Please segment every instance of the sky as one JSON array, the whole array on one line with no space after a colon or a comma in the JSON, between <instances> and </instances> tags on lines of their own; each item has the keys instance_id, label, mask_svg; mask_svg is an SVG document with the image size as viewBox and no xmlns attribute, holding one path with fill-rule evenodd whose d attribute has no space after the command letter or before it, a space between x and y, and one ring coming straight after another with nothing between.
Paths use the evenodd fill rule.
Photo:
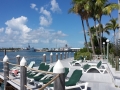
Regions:
<instances>
[{"instance_id":1,"label":"sky","mask_svg":"<svg viewBox=\"0 0 120 90\"><path fill-rule=\"evenodd\" d=\"M81 17L77 15L72 13L69 14L68 11L72 6L71 4L71 0L25 0L0 0L0 48L8 48L13 47L17 48L17 47L21 48L23 47L27 47L27 46L29 43L31 47L38 48L57 48L64 47L66 43L68 46L69 47L76 48L80 48L84 47L84 39L82 26L80 18ZM108 22L109 22L110 18L109 16L103 16L102 19L102 23L105 24ZM112 12L111 16L115 18L118 17L118 11L116 10ZM105 34L104 35L109 39L111 39L113 37L113 33L112 30L109 36ZM93 20L91 19L89 20L90 26L94 26ZM117 0L109 0L112 2L116 2L117 4ZM89 36L87 36L87 40L89 41ZM86 31L88 30L86 26L85 25Z\"/></svg>"}]
</instances>

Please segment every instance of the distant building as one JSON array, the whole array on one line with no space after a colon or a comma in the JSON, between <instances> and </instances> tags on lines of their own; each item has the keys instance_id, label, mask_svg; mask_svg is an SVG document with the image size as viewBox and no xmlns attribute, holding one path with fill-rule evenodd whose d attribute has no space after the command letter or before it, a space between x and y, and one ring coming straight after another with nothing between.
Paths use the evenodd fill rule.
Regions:
<instances>
[{"instance_id":1,"label":"distant building","mask_svg":"<svg viewBox=\"0 0 120 90\"><path fill-rule=\"evenodd\" d=\"M70 51L80 51L80 48L70 48Z\"/></svg>"}]
</instances>

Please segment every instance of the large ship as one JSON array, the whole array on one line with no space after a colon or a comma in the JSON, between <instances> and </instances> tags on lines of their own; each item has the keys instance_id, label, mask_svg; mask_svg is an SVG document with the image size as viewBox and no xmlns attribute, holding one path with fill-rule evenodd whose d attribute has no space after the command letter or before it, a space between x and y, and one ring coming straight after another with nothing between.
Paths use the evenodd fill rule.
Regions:
<instances>
[{"instance_id":1,"label":"large ship","mask_svg":"<svg viewBox=\"0 0 120 90\"><path fill-rule=\"evenodd\" d=\"M28 47L24 48L22 48L18 51L27 52L34 52L35 50L33 46L32 49L28 43Z\"/></svg>"}]
</instances>

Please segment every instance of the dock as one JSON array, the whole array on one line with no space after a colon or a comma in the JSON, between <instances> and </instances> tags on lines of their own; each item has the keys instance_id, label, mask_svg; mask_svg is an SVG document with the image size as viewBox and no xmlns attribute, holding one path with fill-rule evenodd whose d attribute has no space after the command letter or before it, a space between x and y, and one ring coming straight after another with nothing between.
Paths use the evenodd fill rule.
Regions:
<instances>
[{"instance_id":1,"label":"dock","mask_svg":"<svg viewBox=\"0 0 120 90\"><path fill-rule=\"evenodd\" d=\"M114 67L113 69L112 66L107 62L105 61L107 60L102 60L104 66L107 68L108 72L104 74L98 73L83 73L82 77L80 79L81 82L88 82L88 86L87 90L120 90L120 71L115 71ZM68 58L63 60L61 60L61 62L64 67L68 67L70 70L70 71L67 76L68 77L70 77L71 76L73 71L76 69L81 69L81 67L77 65L78 66L72 66L68 63L71 62L73 60L73 56L72 58ZM8 83L16 88L16 90L20 90L20 79L18 76L17 78L10 75L8 76L12 79L10 79L7 81ZM33 85L27 83L28 88L29 86L28 90L32 89L33 90L40 90L38 89ZM91 61L83 62L83 64L89 63L90 64L95 64L100 60L95 60L97 61ZM4 79L3 72L0 72L0 78L3 80ZM53 66L57 63L55 62L49 64L52 66ZM76 89L72 89L75 90L81 90L78 88ZM36 66L35 68L37 68Z\"/></svg>"}]
</instances>

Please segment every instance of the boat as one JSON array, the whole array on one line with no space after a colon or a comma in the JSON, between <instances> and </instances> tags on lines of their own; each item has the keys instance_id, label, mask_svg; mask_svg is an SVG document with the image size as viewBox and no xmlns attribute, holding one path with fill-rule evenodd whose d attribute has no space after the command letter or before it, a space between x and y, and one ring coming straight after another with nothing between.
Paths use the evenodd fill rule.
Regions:
<instances>
[{"instance_id":1,"label":"boat","mask_svg":"<svg viewBox=\"0 0 120 90\"><path fill-rule=\"evenodd\" d=\"M32 49L28 43L28 47L24 48L22 48L18 51L27 52L34 52L35 50L33 46Z\"/></svg>"}]
</instances>

